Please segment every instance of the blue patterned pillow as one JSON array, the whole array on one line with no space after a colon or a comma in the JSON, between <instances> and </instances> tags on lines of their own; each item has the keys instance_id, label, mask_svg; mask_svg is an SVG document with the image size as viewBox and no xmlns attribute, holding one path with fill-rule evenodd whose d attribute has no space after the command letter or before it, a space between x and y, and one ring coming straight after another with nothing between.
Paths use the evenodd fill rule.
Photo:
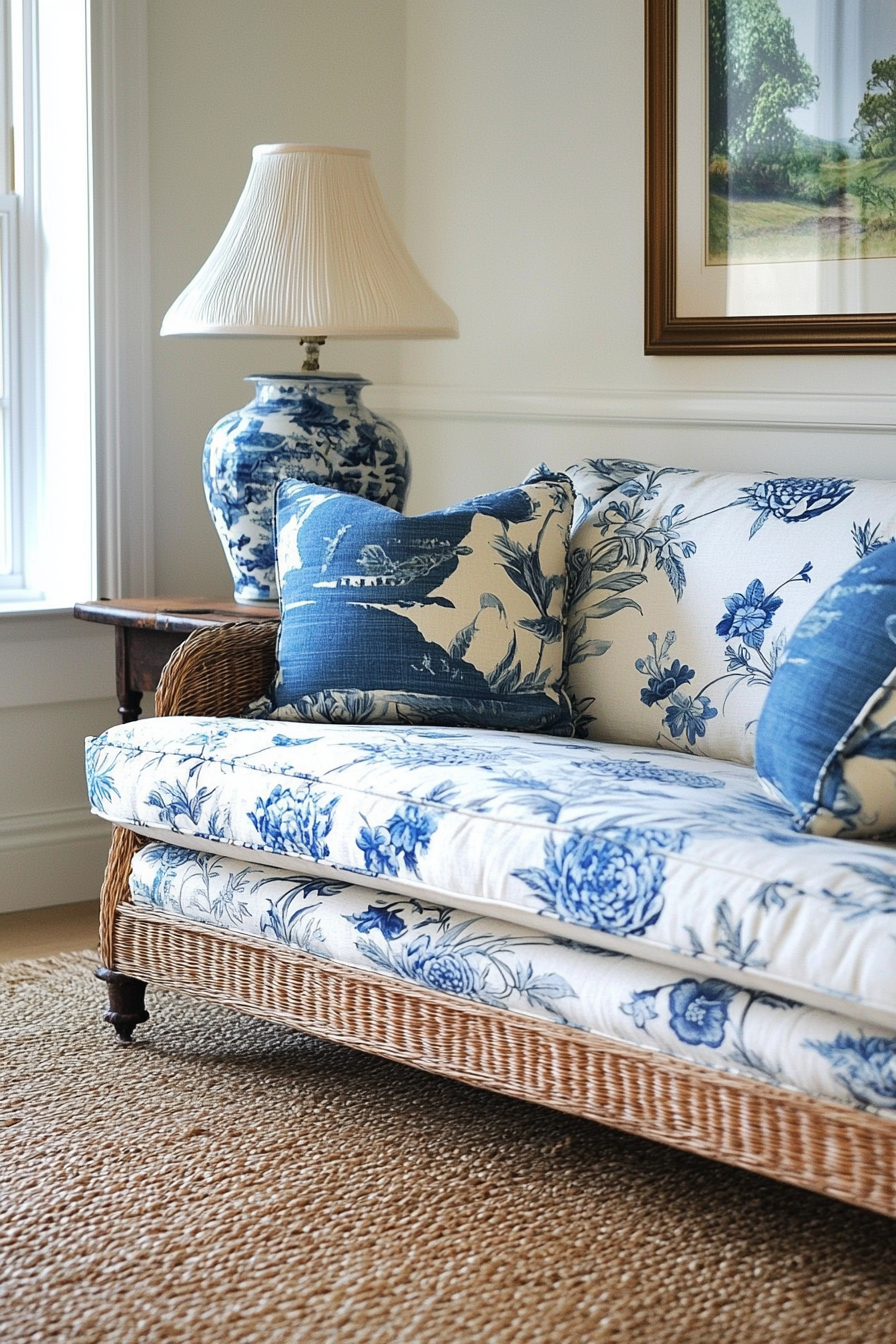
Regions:
<instances>
[{"instance_id":1,"label":"blue patterned pillow","mask_svg":"<svg viewBox=\"0 0 896 1344\"><path fill-rule=\"evenodd\" d=\"M767 788L796 813L795 829L831 836L875 837L896 832L896 610L896 542L875 549L832 585L797 625L768 692L757 729L756 769Z\"/></svg>"},{"instance_id":2,"label":"blue patterned pillow","mask_svg":"<svg viewBox=\"0 0 896 1344\"><path fill-rule=\"evenodd\" d=\"M516 488L422 516L404 517L362 498L296 480L283 481L276 498L276 543L282 614L278 653L279 668L267 713L273 718L306 721L434 723L572 734L572 718L563 673L563 617L566 589L566 558L573 503L572 485L566 477L543 473Z\"/></svg>"}]
</instances>

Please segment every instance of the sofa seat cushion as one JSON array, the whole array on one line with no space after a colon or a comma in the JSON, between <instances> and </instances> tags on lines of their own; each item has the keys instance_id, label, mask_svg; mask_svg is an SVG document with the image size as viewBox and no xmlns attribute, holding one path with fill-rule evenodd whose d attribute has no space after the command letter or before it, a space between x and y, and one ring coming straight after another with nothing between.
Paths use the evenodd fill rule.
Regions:
<instances>
[{"instance_id":1,"label":"sofa seat cushion","mask_svg":"<svg viewBox=\"0 0 896 1344\"><path fill-rule=\"evenodd\" d=\"M794 833L789 812L766 798L752 768L654 750L470 729L276 723L268 721L163 718L113 728L88 744L88 780L92 806L99 815L155 838L320 875L349 874L360 883L512 920L603 947L692 970L724 969L725 978L886 1027L896 1027L896 851L890 846Z\"/></svg>"},{"instance_id":2,"label":"sofa seat cushion","mask_svg":"<svg viewBox=\"0 0 896 1344\"><path fill-rule=\"evenodd\" d=\"M133 904L249 936L264 938L346 965L463 997L484 1005L597 1033L618 1042L644 1046L674 1057L749 1076L896 1117L896 1035L865 1032L846 1017L743 988L716 977L665 969L643 959L576 945L509 923L334 879L296 877L273 867L152 843L135 855L129 883Z\"/></svg>"}]
</instances>

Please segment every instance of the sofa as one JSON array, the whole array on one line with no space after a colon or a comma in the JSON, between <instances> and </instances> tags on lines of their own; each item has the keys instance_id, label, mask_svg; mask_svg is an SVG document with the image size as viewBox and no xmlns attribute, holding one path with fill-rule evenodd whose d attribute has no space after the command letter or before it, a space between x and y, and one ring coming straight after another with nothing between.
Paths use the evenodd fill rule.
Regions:
<instances>
[{"instance_id":1,"label":"sofa","mask_svg":"<svg viewBox=\"0 0 896 1344\"><path fill-rule=\"evenodd\" d=\"M837 790L800 814L755 767L756 737L796 629L808 631L818 598L854 566L886 555L896 532L896 483L711 473L599 458L570 467L562 625L562 679L572 716L538 732L427 720L416 698L390 719L320 694L277 705L277 629L247 622L196 632L173 654L158 688L155 719L114 727L86 744L91 808L115 826L101 900L101 977L109 985L109 1020L124 1043L147 1018L144 986L173 989L444 1075L579 1115L896 1216L896 852L841 769ZM857 768L890 768L878 737ZM788 743L779 717L766 734L769 753ZM519 623L547 638L548 616ZM470 634L452 649L469 659ZM492 620L496 601L477 607Z\"/></svg>"}]
</instances>

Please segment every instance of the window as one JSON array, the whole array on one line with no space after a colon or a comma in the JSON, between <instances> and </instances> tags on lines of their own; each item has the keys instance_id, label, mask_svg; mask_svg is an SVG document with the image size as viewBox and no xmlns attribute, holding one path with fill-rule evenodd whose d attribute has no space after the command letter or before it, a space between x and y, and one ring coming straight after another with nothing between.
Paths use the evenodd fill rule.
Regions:
<instances>
[{"instance_id":1,"label":"window","mask_svg":"<svg viewBox=\"0 0 896 1344\"><path fill-rule=\"evenodd\" d=\"M18 336L20 328L18 305L18 200L14 193L13 106L14 101L11 18L4 0L0 39L0 61L5 74L0 102L0 265L0 599L11 591L20 591L23 586L19 433L18 418L21 402L17 392L19 381Z\"/></svg>"},{"instance_id":2,"label":"window","mask_svg":"<svg viewBox=\"0 0 896 1344\"><path fill-rule=\"evenodd\" d=\"M93 404L90 199L89 12L86 0L2 0L2 97L0 101L0 175L4 192L0 197L0 378L2 382L0 441L0 610L64 606L94 590Z\"/></svg>"}]
</instances>

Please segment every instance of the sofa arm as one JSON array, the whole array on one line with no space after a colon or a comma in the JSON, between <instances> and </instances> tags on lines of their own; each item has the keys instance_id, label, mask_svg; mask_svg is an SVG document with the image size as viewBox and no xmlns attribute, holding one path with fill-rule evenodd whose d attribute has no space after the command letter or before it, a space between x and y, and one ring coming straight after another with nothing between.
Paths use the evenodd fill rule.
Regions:
<instances>
[{"instance_id":1,"label":"sofa arm","mask_svg":"<svg viewBox=\"0 0 896 1344\"><path fill-rule=\"evenodd\" d=\"M190 715L226 717L240 714L250 702L264 693L274 676L276 641L279 627L274 622L228 624L195 631L175 650L163 671L156 694L156 712L157 716Z\"/></svg>"},{"instance_id":2,"label":"sofa arm","mask_svg":"<svg viewBox=\"0 0 896 1344\"><path fill-rule=\"evenodd\" d=\"M157 716L188 715L223 717L238 715L251 701L264 693L274 676L277 625L271 622L230 624L195 631L173 653L162 673L156 695ZM113 832L101 895L100 934L100 953L104 968L114 968L113 931L115 912L119 904L128 899L130 867L134 855L147 841L126 828L116 827Z\"/></svg>"}]
</instances>

